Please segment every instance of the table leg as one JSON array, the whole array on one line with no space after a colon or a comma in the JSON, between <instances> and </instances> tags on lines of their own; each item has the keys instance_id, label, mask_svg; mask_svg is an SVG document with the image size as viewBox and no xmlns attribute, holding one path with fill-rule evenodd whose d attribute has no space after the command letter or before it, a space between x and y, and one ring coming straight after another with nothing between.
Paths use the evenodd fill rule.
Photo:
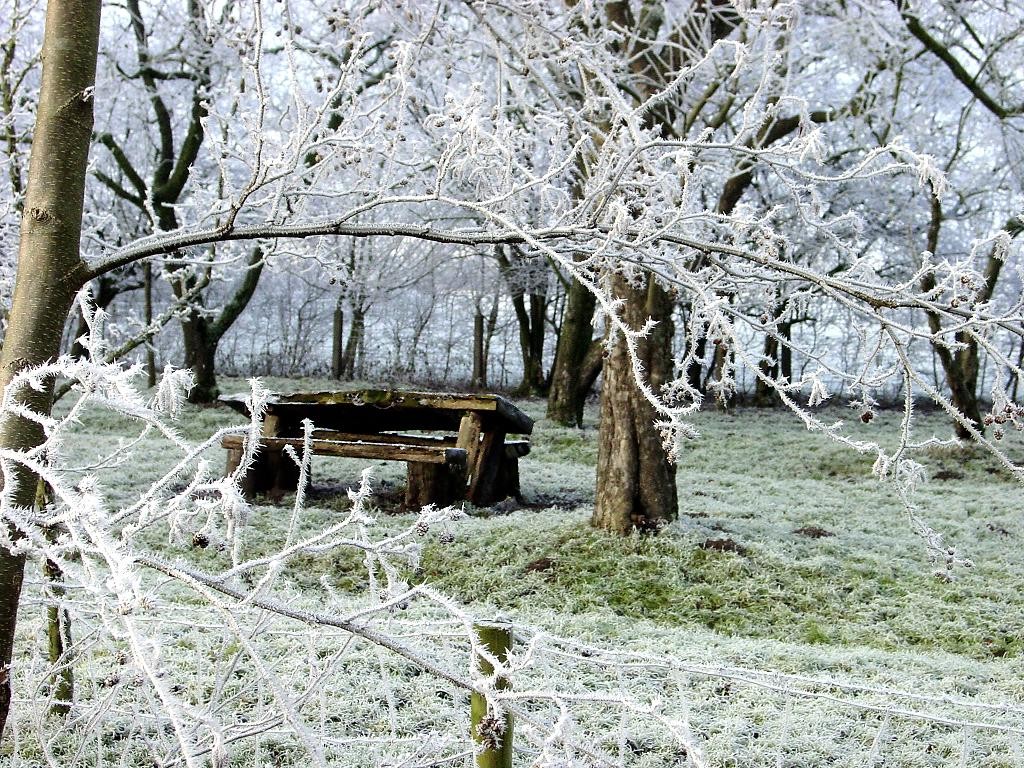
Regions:
<instances>
[{"instance_id":1,"label":"table leg","mask_svg":"<svg viewBox=\"0 0 1024 768\"><path fill-rule=\"evenodd\" d=\"M281 449L260 446L256 453L255 460L241 483L243 494L249 500L256 494L266 494L272 497L279 497L288 492L295 492L298 487L299 470L298 465L283 453ZM266 414L261 430L261 437L279 437L280 427L279 418L274 414ZM228 453L227 468L229 473L237 467L242 457L242 450L233 450Z\"/></svg>"},{"instance_id":2,"label":"table leg","mask_svg":"<svg viewBox=\"0 0 1024 768\"><path fill-rule=\"evenodd\" d=\"M466 470L464 466L457 465L409 462L407 470L407 487L405 499L405 506L408 510L417 512L429 503L440 507L449 506L462 500L466 491Z\"/></svg>"},{"instance_id":3,"label":"table leg","mask_svg":"<svg viewBox=\"0 0 1024 768\"><path fill-rule=\"evenodd\" d=\"M467 450L466 473L468 485L466 498L476 504L476 500L471 493L476 483L480 472L479 460L481 455L480 446L483 429L483 422L479 414L470 412L465 414L461 420L455 447Z\"/></svg>"},{"instance_id":4,"label":"table leg","mask_svg":"<svg viewBox=\"0 0 1024 768\"><path fill-rule=\"evenodd\" d=\"M467 449L467 461L468 487L466 498L473 503L482 506L498 500L496 496L505 436L504 430L485 430L480 414L470 413L464 416L460 425L457 447Z\"/></svg>"}]
</instances>

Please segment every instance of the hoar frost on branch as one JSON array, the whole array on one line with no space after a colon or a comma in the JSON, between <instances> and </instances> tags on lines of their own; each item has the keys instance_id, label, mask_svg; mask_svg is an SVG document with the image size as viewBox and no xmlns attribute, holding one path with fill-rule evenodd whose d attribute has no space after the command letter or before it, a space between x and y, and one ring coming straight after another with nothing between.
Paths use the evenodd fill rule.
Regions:
<instances>
[{"instance_id":1,"label":"hoar frost on branch","mask_svg":"<svg viewBox=\"0 0 1024 768\"><path fill-rule=\"evenodd\" d=\"M973 343L1006 375L1024 375L998 341L1023 334L1020 296L982 295L973 251L989 249L1021 275L1020 246L1008 233L976 238L959 259L932 259L892 277L887 241L868 236L871 191L912 178L934 198L942 197L945 175L934 159L894 136L865 147L836 127L873 109L871 87L887 62L836 59L799 69L799 49L841 39L876 11L799 3L739 3L727 9L726 35L716 41L700 26L657 40L663 59L680 63L664 83L621 53L640 39L587 2L567 7L523 1L499 5L353 4L326 14L316 2L202 7L187 36L210 77L201 105L206 140L190 171L207 181L171 207L178 227L119 244L115 238L86 242L82 281L157 255L214 268L241 259L238 242L303 239L321 263L330 264L337 238L395 238L469 248L511 244L554 263L595 294L609 347L624 342L637 385L658 416L667 448L677 458L703 396L685 374L710 340L720 361L711 390L725 402L744 367L811 429L876 458L875 472L895 485L934 556L949 567L963 561L915 512L910 494L923 475L914 455L941 441L914 434L915 396L930 396L1020 479L1024 469L965 416L922 372L914 348L936 345L953 352ZM465 672L477 647L469 614L428 587L411 583L420 532L448 526L452 511L427 509L409 529L375 536L365 483L344 519L322 530L309 531L300 492L274 553L247 553L247 508L234 477L217 479L203 456L226 432L195 445L179 436L172 419L186 381L170 370L152 402L137 394L132 371L95 359L105 352L94 338L92 362L62 359L16 373L5 389L2 416L39 424L45 440L33 448L0 452L6 479L21 465L48 485L49 501L36 511L14 502L18 483L6 481L0 501L11 531L5 547L58 566L81 632L74 653L93 654L91 697L58 733L46 731L42 695L18 703L34 712L46 761L92 749L91 722L122 722L133 744L168 764L223 763L252 736L274 734L322 765L335 749L365 749L398 765L436 764L474 749L448 709L426 738L399 731L395 677L408 687L421 669L455 691L484 691L495 711L516 712L534 765L621 764L627 737L648 728L696 765L702 757L684 718L671 717L622 682L616 693L527 685L540 642L495 667L518 683L509 693ZM704 331L687 337L667 383L653 386L636 350L659 324L626 322L617 284L636 289L650 276ZM370 669L379 675L393 718L381 736L333 736L328 682ZM303 605L279 576L290 562L335 549L356 551L367 566L364 600L322 585L327 607ZM840 387L852 392L859 418L871 420L878 390L900 381L905 413L895 449L852 437L812 409ZM61 443L88 407L103 407L140 425L138 440L85 467L70 464ZM156 436L174 453L175 463L132 501L112 508L98 475L126 465L125 452ZM845 367L779 328L811 305L828 308L858 334L857 359ZM799 380L772 373L742 340L753 334L787 344L814 363ZM75 401L63 417L28 409L20 394L44 389L60 376L75 382ZM996 381L987 418L1000 429L1022 427L1022 412ZM721 203L723 186L740 179L755 186L760 204ZM99 82L93 100L121 116L113 81ZM158 539L180 548L182 560L169 562L151 553ZM175 642L201 643L203 652L167 658ZM254 383L252 438L266 392ZM226 72L239 87L218 92L214 78ZM54 672L38 663L24 673L45 681ZM110 224L111 216L93 210L86 225ZM850 55L875 55L861 40ZM308 471L308 450L291 457ZM871 73L853 83L846 70ZM199 250L217 244L215 260ZM112 7L114 25L128 21Z\"/></svg>"}]
</instances>

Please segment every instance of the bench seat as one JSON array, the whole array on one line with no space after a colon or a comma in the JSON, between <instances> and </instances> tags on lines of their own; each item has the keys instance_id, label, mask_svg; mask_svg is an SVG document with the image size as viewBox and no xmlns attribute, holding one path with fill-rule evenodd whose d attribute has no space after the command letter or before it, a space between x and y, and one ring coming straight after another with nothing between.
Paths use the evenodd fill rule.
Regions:
<instances>
[{"instance_id":1,"label":"bench seat","mask_svg":"<svg viewBox=\"0 0 1024 768\"><path fill-rule=\"evenodd\" d=\"M421 463L461 465L465 467L467 455L465 450L439 444L435 446L392 442L384 442L361 440L314 439L309 442L313 455L320 455L370 459L393 460ZM291 446L297 450L303 448L304 440L300 438L260 437L260 446L273 450L280 450L287 446ZM222 448L242 450L244 437L240 435L227 435L222 440Z\"/></svg>"},{"instance_id":2,"label":"bench seat","mask_svg":"<svg viewBox=\"0 0 1024 768\"><path fill-rule=\"evenodd\" d=\"M407 463L407 485L405 503L408 508L419 508L429 503L448 505L460 500L465 494L467 451L438 442L430 444L416 444L360 439L348 440L326 439L321 437L310 440L310 450L316 455L375 460L403 461ZM260 445L254 465L242 480L242 491L249 499L258 492L273 496L282 496L286 489L295 489L298 478L298 467L294 461L282 453L287 445L300 452L304 445L303 438L260 437ZM226 474L233 473L241 461L245 437L241 435L226 435L220 443L228 452Z\"/></svg>"}]
</instances>

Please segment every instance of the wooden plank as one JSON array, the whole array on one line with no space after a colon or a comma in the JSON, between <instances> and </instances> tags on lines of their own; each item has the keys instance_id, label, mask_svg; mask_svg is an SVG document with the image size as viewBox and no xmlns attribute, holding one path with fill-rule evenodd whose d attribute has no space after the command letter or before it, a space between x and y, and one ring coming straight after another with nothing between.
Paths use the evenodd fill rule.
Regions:
<instances>
[{"instance_id":1,"label":"wooden plank","mask_svg":"<svg viewBox=\"0 0 1024 768\"><path fill-rule=\"evenodd\" d=\"M507 441L506 439L504 446L506 456L519 458L528 455L531 449L531 443L528 441Z\"/></svg>"},{"instance_id":2,"label":"wooden plank","mask_svg":"<svg viewBox=\"0 0 1024 768\"><path fill-rule=\"evenodd\" d=\"M313 435L315 439L350 442L363 442L414 445L422 446L455 447L457 440L456 435L440 436L417 435L384 433L377 433L369 435L329 430L314 429Z\"/></svg>"},{"instance_id":3,"label":"wooden plank","mask_svg":"<svg viewBox=\"0 0 1024 768\"><path fill-rule=\"evenodd\" d=\"M273 437L279 435L281 426L280 419L277 415L267 412L261 425L261 435L267 437Z\"/></svg>"},{"instance_id":4,"label":"wooden plank","mask_svg":"<svg viewBox=\"0 0 1024 768\"><path fill-rule=\"evenodd\" d=\"M472 412L489 415L503 431L520 434L531 434L533 427L533 420L512 403L500 395L427 392L387 389L352 390L284 393L272 396L268 402L269 413L286 416L289 424L298 424L302 418L311 418L315 424L344 429L343 424L350 429L361 420L366 421L367 417L361 413L364 408L369 411L398 411L386 417L391 429L441 429L454 428L463 413ZM246 394L238 394L220 396L219 401L242 413L248 414L245 404ZM409 416L399 415L406 411Z\"/></svg>"},{"instance_id":5,"label":"wooden plank","mask_svg":"<svg viewBox=\"0 0 1024 768\"><path fill-rule=\"evenodd\" d=\"M515 405L503 397L495 395L497 408L498 413L505 422L505 431L517 434L532 434L534 423L533 419L527 415Z\"/></svg>"},{"instance_id":6,"label":"wooden plank","mask_svg":"<svg viewBox=\"0 0 1024 768\"><path fill-rule=\"evenodd\" d=\"M459 448L406 445L364 442L349 442L313 439L309 445L315 455L323 455L354 458L394 460L423 463L450 464L465 464L467 452ZM262 447L278 451L289 444L298 451L302 449L304 441L298 438L261 438L260 443ZM241 448L243 437L239 435L227 435L222 440L222 446L229 449Z\"/></svg>"}]
</instances>

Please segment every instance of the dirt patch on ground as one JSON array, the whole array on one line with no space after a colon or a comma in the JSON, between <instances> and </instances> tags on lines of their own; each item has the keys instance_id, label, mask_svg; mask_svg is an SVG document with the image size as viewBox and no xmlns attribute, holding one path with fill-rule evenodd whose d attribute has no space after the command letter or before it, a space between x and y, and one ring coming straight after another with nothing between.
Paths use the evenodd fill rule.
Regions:
<instances>
[{"instance_id":1,"label":"dirt patch on ground","mask_svg":"<svg viewBox=\"0 0 1024 768\"><path fill-rule=\"evenodd\" d=\"M700 549L723 552L731 552L743 556L748 553L748 549L730 538L711 539L709 538L700 545Z\"/></svg>"}]
</instances>

